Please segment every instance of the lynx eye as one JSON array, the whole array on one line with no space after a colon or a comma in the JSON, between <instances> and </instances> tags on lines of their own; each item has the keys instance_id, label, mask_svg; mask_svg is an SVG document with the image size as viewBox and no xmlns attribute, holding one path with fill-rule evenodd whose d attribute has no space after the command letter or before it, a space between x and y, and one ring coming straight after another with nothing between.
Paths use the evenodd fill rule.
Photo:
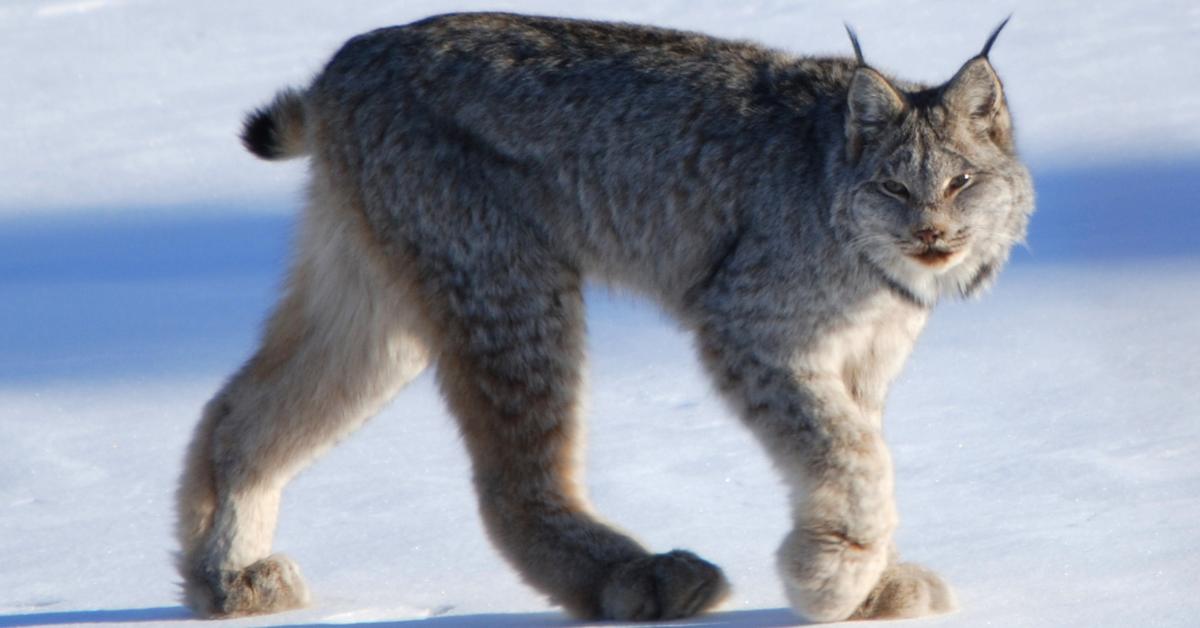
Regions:
<instances>
[{"instance_id":1,"label":"lynx eye","mask_svg":"<svg viewBox=\"0 0 1200 628\"><path fill-rule=\"evenodd\" d=\"M909 197L909 191L904 185L896 180L889 179L883 181L881 185L888 193L900 198L905 199Z\"/></svg>"},{"instance_id":2,"label":"lynx eye","mask_svg":"<svg viewBox=\"0 0 1200 628\"><path fill-rule=\"evenodd\" d=\"M962 173L950 179L947 185L947 190L950 192L955 192L966 186L972 179L972 175L968 173Z\"/></svg>"}]
</instances>

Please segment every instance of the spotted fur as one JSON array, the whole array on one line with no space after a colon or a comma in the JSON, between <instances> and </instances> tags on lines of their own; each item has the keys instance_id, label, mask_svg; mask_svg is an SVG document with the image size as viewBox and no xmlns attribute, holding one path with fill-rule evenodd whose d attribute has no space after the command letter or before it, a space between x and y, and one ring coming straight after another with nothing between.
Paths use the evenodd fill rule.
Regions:
<instances>
[{"instance_id":1,"label":"spotted fur","mask_svg":"<svg viewBox=\"0 0 1200 628\"><path fill-rule=\"evenodd\" d=\"M812 620L914 616L949 610L954 598L936 574L896 559L892 463L880 429L886 393L940 297L976 294L989 285L1024 232L1034 203L1029 175L1015 155L1003 86L983 51L943 85L923 86L892 79L857 59L797 57L742 42L649 27L499 14L457 14L367 33L348 42L307 88L288 90L248 119L244 139L251 152L268 159L308 155L313 177L292 277L255 355L209 403L193 438L178 496L180 558L187 603L205 617L271 612L304 604L308 596L295 564L270 550L281 488L301 467L352 430L431 362L472 458L483 522L496 545L528 583L578 617L639 620L685 617L711 609L728 588L719 568L684 550L655 554L593 515L575 473L584 351L583 284L589 279L628 286L649 296L694 333L702 361L746 425L759 436L790 488L794 526L776 554L780 574L794 610Z\"/></svg>"}]
</instances>

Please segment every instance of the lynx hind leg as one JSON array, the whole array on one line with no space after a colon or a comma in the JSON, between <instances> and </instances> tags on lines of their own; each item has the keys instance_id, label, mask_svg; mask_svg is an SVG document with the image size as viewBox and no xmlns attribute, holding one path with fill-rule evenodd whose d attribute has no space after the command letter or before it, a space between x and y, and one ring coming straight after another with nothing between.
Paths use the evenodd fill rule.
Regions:
<instances>
[{"instance_id":1,"label":"lynx hind leg","mask_svg":"<svg viewBox=\"0 0 1200 628\"><path fill-rule=\"evenodd\" d=\"M176 561L182 580L183 603L199 615L209 617L276 612L306 605L310 596L297 568L291 560L281 555L265 556L242 569L215 567L223 562L219 552L208 549L214 534L214 522L223 501L230 508L234 507L232 500L219 500L217 484L219 474L215 462L214 432L216 426L229 412L229 408L219 394L206 407L188 450L183 475L177 493L177 535L181 548ZM242 528L239 541L243 548L251 546L258 548L258 554L268 552L274 525L274 511L278 506L278 497L261 493L252 497L243 497L237 502L250 504L258 511L257 515L241 516Z\"/></svg>"},{"instance_id":2,"label":"lynx hind leg","mask_svg":"<svg viewBox=\"0 0 1200 628\"><path fill-rule=\"evenodd\" d=\"M227 616L273 612L304 605L308 596L297 567L284 556L270 554L282 488L297 471L369 417L396 391L425 367L428 352L424 323L405 284L392 271L366 230L365 220L348 205L339 202L317 182L304 217L297 258L286 294L269 321L259 350L206 407L187 454L177 500L178 567L183 578L185 603L203 616Z\"/></svg>"},{"instance_id":3,"label":"lynx hind leg","mask_svg":"<svg viewBox=\"0 0 1200 628\"><path fill-rule=\"evenodd\" d=\"M546 255L539 258L535 246L524 246L450 275L467 283L447 281L440 294L445 294L448 323L438 365L440 382L470 451L481 514L490 537L527 582L577 617L592 619L648 620L687 617L709 609L723 598L728 586L719 568L683 550L653 556L632 539L593 518L575 478L575 448L578 437L578 395L583 357L583 310L578 273Z\"/></svg>"}]
</instances>

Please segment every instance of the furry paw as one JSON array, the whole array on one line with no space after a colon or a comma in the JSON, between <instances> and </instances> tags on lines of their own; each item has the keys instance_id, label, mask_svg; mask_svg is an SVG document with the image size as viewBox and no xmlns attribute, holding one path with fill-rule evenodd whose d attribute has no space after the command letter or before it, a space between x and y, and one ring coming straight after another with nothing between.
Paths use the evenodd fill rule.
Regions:
<instances>
[{"instance_id":1,"label":"furry paw","mask_svg":"<svg viewBox=\"0 0 1200 628\"><path fill-rule=\"evenodd\" d=\"M850 619L888 619L911 618L949 612L956 608L954 596L947 584L935 573L921 566L911 563L901 563L888 566L877 585L853 614Z\"/></svg>"},{"instance_id":2,"label":"furry paw","mask_svg":"<svg viewBox=\"0 0 1200 628\"><path fill-rule=\"evenodd\" d=\"M622 564L612 572L601 594L601 612L604 619L640 621L689 617L709 610L724 600L730 589L721 569L688 551L676 550L668 553L649 556Z\"/></svg>"},{"instance_id":3,"label":"furry paw","mask_svg":"<svg viewBox=\"0 0 1200 628\"><path fill-rule=\"evenodd\" d=\"M279 612L305 606L309 600L308 590L295 563L284 555L276 554L258 561L239 571L215 570L205 572L202 582L188 582L185 586L186 603L198 613L210 617L228 617Z\"/></svg>"},{"instance_id":4,"label":"furry paw","mask_svg":"<svg viewBox=\"0 0 1200 628\"><path fill-rule=\"evenodd\" d=\"M797 528L785 538L776 555L779 570L787 597L793 610L810 621L821 622L841 621L851 616L876 585L889 562L888 544L882 542L864 543L854 541L843 534Z\"/></svg>"}]
</instances>

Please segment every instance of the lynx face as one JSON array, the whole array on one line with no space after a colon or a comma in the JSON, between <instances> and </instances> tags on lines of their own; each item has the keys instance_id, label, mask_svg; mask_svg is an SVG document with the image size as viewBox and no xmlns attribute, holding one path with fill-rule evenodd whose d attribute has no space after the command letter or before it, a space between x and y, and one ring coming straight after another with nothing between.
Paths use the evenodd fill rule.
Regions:
<instances>
[{"instance_id":1,"label":"lynx face","mask_svg":"<svg viewBox=\"0 0 1200 628\"><path fill-rule=\"evenodd\" d=\"M931 303L946 292L969 295L986 285L1005 260L1011 244L1023 239L1033 201L1029 174L1014 156L1009 118L999 80L985 58L971 60L952 80L940 87L908 91L900 89L869 67L860 68L851 84L847 134L849 157L855 164L857 177L848 190L846 217L852 246L872 266L918 302Z\"/></svg>"}]
</instances>

